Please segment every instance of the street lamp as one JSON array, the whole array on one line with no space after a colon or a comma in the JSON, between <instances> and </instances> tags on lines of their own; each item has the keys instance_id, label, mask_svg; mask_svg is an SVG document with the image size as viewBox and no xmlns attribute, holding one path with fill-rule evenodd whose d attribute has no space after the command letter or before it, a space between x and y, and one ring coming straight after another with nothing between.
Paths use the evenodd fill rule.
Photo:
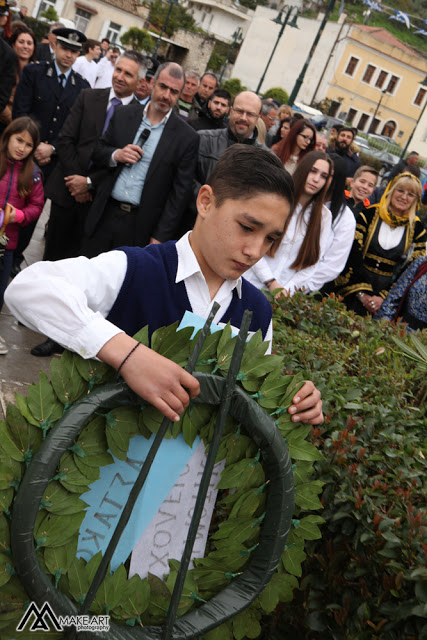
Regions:
<instances>
[{"instance_id":1,"label":"street lamp","mask_svg":"<svg viewBox=\"0 0 427 640\"><path fill-rule=\"evenodd\" d=\"M408 139L403 150L401 154L400 159L401 160L403 159L408 148L411 142L416 129L423 115L427 105L427 96L424 96L424 105L418 118L409 138ZM420 84L425 87L427 87L427 74L426 77L418 84Z\"/></svg>"},{"instance_id":2,"label":"street lamp","mask_svg":"<svg viewBox=\"0 0 427 640\"><path fill-rule=\"evenodd\" d=\"M177 5L179 4L178 0L168 0L169 7L164 22L162 26L161 31L156 43L152 56L155 59L157 59L157 51L160 45L163 33L166 31L167 26L172 9L173 5Z\"/></svg>"},{"instance_id":3,"label":"street lamp","mask_svg":"<svg viewBox=\"0 0 427 640\"><path fill-rule=\"evenodd\" d=\"M233 40L229 49L227 55L224 65L223 65L219 79L219 84L221 84L223 76L231 55L231 53L233 49L236 44L242 42L242 37L243 33L240 27L239 26L233 34L232 37Z\"/></svg>"},{"instance_id":4,"label":"street lamp","mask_svg":"<svg viewBox=\"0 0 427 640\"><path fill-rule=\"evenodd\" d=\"M381 95L378 103L375 110L369 129L368 128L368 133L375 133L375 131L373 128L375 122L376 116L380 107L382 100L385 95L387 91L387 89L385 89L381 91Z\"/></svg>"},{"instance_id":5,"label":"street lamp","mask_svg":"<svg viewBox=\"0 0 427 640\"><path fill-rule=\"evenodd\" d=\"M298 28L297 23L298 7L294 6L287 7L286 4L280 11L276 18L271 21L281 25L281 29L280 30L275 44L265 69L263 74L260 80L257 88L255 93L259 93L266 74L279 42L283 34L291 14L294 9L296 10L293 18L289 26L294 28ZM282 21L282 14L285 8L288 8L283 24Z\"/></svg>"},{"instance_id":6,"label":"street lamp","mask_svg":"<svg viewBox=\"0 0 427 640\"><path fill-rule=\"evenodd\" d=\"M303 82L305 74L318 43L328 20L329 16L332 12L334 8L335 0L331 0L326 10L324 18L319 28L318 32L308 55L307 59L295 84L287 104L292 107L296 98L300 88Z\"/></svg>"}]
</instances>

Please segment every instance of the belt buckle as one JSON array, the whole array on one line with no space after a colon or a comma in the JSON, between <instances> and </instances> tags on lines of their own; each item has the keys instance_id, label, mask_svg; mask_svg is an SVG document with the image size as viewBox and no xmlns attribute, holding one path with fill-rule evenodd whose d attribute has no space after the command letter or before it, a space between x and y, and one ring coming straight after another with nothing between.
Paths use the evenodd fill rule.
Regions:
<instances>
[{"instance_id":1,"label":"belt buckle","mask_svg":"<svg viewBox=\"0 0 427 640\"><path fill-rule=\"evenodd\" d=\"M124 211L130 213L132 209L132 205L128 203L120 203L120 209Z\"/></svg>"}]
</instances>

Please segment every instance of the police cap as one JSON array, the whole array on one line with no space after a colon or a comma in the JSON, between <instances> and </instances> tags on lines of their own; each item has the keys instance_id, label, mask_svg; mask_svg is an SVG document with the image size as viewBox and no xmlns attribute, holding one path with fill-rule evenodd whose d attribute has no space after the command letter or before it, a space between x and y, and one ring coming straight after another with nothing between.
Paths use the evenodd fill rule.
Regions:
<instances>
[{"instance_id":1,"label":"police cap","mask_svg":"<svg viewBox=\"0 0 427 640\"><path fill-rule=\"evenodd\" d=\"M58 42L64 47L74 51L80 51L82 48L82 44L86 42L87 38L84 34L76 29L63 27L55 29L51 32L56 36Z\"/></svg>"}]
</instances>

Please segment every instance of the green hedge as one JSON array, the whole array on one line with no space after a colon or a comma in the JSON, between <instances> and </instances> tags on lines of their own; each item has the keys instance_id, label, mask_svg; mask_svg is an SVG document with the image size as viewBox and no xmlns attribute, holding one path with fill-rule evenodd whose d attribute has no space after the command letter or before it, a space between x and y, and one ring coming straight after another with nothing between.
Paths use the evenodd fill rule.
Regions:
<instances>
[{"instance_id":1,"label":"green hedge","mask_svg":"<svg viewBox=\"0 0 427 640\"><path fill-rule=\"evenodd\" d=\"M306 543L307 560L303 565L301 590L290 605L281 605L272 617L264 620L263 638L270 640L289 638L368 640L419 640L427 637L427 528L426 505L427 411L427 331L418 332L424 351L424 365L407 357L392 339L397 336L412 344L404 328L347 313L342 303L334 299L320 300L300 294L284 301L274 312L276 352L286 357L290 371L309 370L311 378L323 393L325 424L312 430L312 441L324 454L326 460L316 463L317 479L325 483L321 499L325 509L320 513L327 522L321 527L322 539Z\"/></svg>"}]
</instances>

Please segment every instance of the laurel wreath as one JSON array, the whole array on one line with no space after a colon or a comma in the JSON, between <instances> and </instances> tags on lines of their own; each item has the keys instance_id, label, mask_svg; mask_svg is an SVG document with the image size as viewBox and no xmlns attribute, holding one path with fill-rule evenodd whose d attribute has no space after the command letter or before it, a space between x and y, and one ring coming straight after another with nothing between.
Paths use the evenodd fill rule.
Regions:
<instances>
[{"instance_id":1,"label":"laurel wreath","mask_svg":"<svg viewBox=\"0 0 427 640\"><path fill-rule=\"evenodd\" d=\"M44 494L34 528L34 541L38 562L55 587L77 605L81 604L101 559L100 553L87 562L76 555L79 528L85 516L84 494L99 476L99 468L113 462L112 455L125 461L130 438L138 434L148 438L159 429L162 417L152 406L121 406L103 411L91 419L61 458L55 473ZM29 598L16 574L10 539L10 524L16 493L32 458L56 422L81 398L115 379L115 372L105 364L65 351L61 359L51 360L50 379L42 372L38 384L29 386L28 396L16 395L16 406L9 403L5 421L0 422L0 612L0 637L12 638ZM303 380L302 373L295 376L283 375L283 359L276 355L265 355L266 345L258 332L246 345L238 378L239 384L275 421L288 446L294 465L296 515L280 563L269 585L251 607L204 636L208 640L258 636L261 613L273 611L278 603L291 600L305 555L304 540L320 537L318 525L324 521L317 515L304 513L321 508L317 495L321 490L321 483L310 480L313 461L321 458L321 454L306 439L311 427L292 423L286 410ZM259 450L242 425L228 417L217 459L226 459L219 486L220 491L211 526L205 557L194 560L194 568L188 572L178 612L180 616L198 607L232 582L247 566L258 543L265 512L266 480ZM136 575L129 579L124 565L106 576L91 607L91 613L110 615L112 621L130 626L161 625L164 621L179 566L179 560L170 560L170 573L163 580L153 575L143 579ZM228 325L224 330L210 335L206 340L195 371L226 376L236 342ZM210 405L192 403L180 422L173 426L167 437L175 438L180 432L191 447L197 435L208 445L211 440L217 411ZM156 351L181 365L185 365L194 342L191 328L177 331L177 324L157 330L152 337L151 346ZM135 337L144 344L148 344L148 329L144 328ZM19 633L19 639L37 638L37 633ZM51 632L51 638L62 636Z\"/></svg>"}]
</instances>

